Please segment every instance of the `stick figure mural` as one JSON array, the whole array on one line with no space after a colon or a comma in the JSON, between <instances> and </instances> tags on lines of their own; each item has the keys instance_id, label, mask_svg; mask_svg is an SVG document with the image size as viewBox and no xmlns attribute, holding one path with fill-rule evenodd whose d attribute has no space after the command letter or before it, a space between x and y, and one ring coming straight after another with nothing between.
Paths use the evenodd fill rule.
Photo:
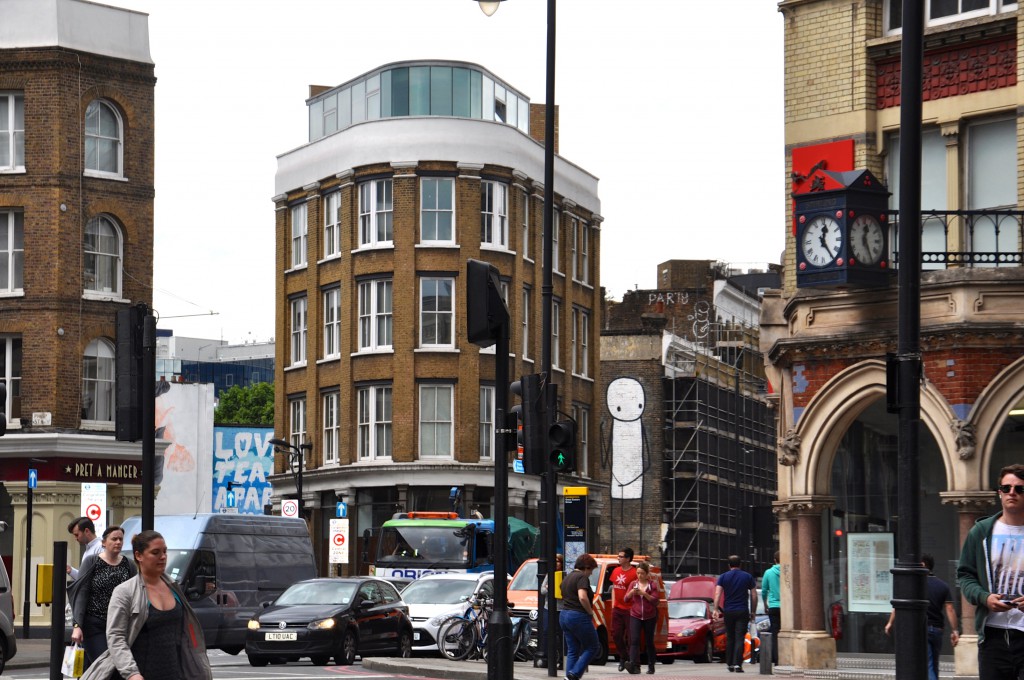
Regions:
<instances>
[{"instance_id":1,"label":"stick figure mural","mask_svg":"<svg viewBox=\"0 0 1024 680\"><path fill-rule=\"evenodd\" d=\"M643 475L650 466L650 456L646 433L641 419L645 409L645 394L642 384L634 378L622 377L614 380L609 384L606 393L606 404L612 418L610 442L602 435L602 462L605 467L611 466L611 498L616 499L640 499L643 494Z\"/></svg>"}]
</instances>

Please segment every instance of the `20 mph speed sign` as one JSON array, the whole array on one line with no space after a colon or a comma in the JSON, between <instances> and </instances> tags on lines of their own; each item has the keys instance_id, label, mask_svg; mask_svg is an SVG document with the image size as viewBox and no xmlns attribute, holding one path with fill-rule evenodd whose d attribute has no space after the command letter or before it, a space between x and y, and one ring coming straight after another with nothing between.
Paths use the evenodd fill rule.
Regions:
<instances>
[{"instance_id":1,"label":"20 mph speed sign","mask_svg":"<svg viewBox=\"0 0 1024 680\"><path fill-rule=\"evenodd\" d=\"M287 517L298 517L298 502L294 499L286 499L282 501L282 516Z\"/></svg>"},{"instance_id":2,"label":"20 mph speed sign","mask_svg":"<svg viewBox=\"0 0 1024 680\"><path fill-rule=\"evenodd\" d=\"M334 564L347 564L349 560L348 540L349 536L349 521L346 517L341 519L330 519L330 526L329 563Z\"/></svg>"}]
</instances>

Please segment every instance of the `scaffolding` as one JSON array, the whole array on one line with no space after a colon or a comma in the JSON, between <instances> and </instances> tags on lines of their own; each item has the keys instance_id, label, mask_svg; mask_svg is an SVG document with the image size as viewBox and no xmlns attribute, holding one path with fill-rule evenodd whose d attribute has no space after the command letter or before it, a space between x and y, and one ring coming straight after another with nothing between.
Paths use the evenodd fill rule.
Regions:
<instances>
[{"instance_id":1,"label":"scaffolding","mask_svg":"<svg viewBox=\"0 0 1024 680\"><path fill-rule=\"evenodd\" d=\"M749 325L711 322L697 343L672 334L665 355L664 511L667 527L664 565L669 572L680 576L726 572L728 555L740 555L745 568L756 575L772 564L776 541L776 525L770 507L777 494L776 424L767 394L764 366L758 343L758 328Z\"/></svg>"}]
</instances>

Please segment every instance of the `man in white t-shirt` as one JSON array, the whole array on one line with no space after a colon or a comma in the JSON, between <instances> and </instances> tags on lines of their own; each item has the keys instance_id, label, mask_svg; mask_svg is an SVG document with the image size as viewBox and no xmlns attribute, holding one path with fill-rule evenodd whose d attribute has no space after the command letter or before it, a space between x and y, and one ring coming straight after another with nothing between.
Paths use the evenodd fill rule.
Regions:
<instances>
[{"instance_id":1,"label":"man in white t-shirt","mask_svg":"<svg viewBox=\"0 0 1024 680\"><path fill-rule=\"evenodd\" d=\"M1024 578L1024 465L1014 464L1000 470L997 491L1002 511L991 517L980 519L970 530L962 548L957 577L964 598L976 606L976 626L978 637L979 680L992 680L1018 677L1024 668Z\"/></svg>"},{"instance_id":2,"label":"man in white t-shirt","mask_svg":"<svg viewBox=\"0 0 1024 680\"><path fill-rule=\"evenodd\" d=\"M87 517L79 517L72 521L68 526L68 532L72 534L78 543L85 548L82 558L83 562L90 555L98 554L103 548L101 539L96 536L94 522ZM72 567L69 562L66 568L67 573L73 581L78 579L78 569Z\"/></svg>"}]
</instances>

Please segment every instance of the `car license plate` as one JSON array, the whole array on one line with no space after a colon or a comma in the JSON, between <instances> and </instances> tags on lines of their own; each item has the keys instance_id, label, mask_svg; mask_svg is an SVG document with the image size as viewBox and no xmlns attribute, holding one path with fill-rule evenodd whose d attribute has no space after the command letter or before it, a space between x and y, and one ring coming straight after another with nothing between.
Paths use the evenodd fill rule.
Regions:
<instances>
[{"instance_id":1,"label":"car license plate","mask_svg":"<svg viewBox=\"0 0 1024 680\"><path fill-rule=\"evenodd\" d=\"M293 632L267 632L265 635L265 641L297 641L297 633Z\"/></svg>"},{"instance_id":2,"label":"car license plate","mask_svg":"<svg viewBox=\"0 0 1024 680\"><path fill-rule=\"evenodd\" d=\"M418 631L414 631L413 636L414 641L419 641L420 639L420 632Z\"/></svg>"}]
</instances>

